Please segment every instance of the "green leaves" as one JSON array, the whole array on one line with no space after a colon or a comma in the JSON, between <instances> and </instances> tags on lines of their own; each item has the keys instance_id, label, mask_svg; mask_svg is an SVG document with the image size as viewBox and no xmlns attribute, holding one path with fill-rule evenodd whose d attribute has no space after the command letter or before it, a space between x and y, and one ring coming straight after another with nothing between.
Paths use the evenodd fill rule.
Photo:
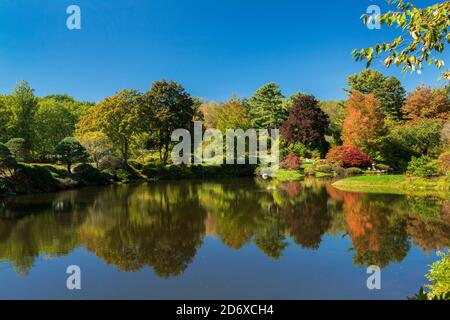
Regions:
<instances>
[{"instance_id":1,"label":"green leaves","mask_svg":"<svg viewBox=\"0 0 450 320\"><path fill-rule=\"evenodd\" d=\"M387 0L388 4L395 4L397 11L390 11L380 16L380 23L391 27L395 24L404 31L405 35L395 38L391 43L383 43L377 44L372 47L358 50L356 49L352 51L353 58L358 62L363 60L367 60L367 68L371 65L375 55L385 55L384 60L385 67L390 67L393 63L397 66L401 66L403 72L411 71L420 73L424 62L434 61L435 66L441 70L445 65L444 61L440 60L438 56L445 50L445 42L450 43L450 36L448 30L450 23L450 2L446 1L422 9L415 7L412 1L394 0L393 1ZM369 22L369 17L365 14L361 17L366 26ZM443 71L442 76L446 79L450 79L450 75L448 71Z\"/></svg>"}]
</instances>

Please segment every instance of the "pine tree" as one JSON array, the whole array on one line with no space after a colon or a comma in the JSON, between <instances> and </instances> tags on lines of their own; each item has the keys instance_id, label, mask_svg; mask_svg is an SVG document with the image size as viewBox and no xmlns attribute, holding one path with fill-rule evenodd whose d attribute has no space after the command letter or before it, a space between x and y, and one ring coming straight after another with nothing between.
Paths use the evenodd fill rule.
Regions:
<instances>
[{"instance_id":1,"label":"pine tree","mask_svg":"<svg viewBox=\"0 0 450 320\"><path fill-rule=\"evenodd\" d=\"M265 85L256 91L254 95L250 100L250 116L253 127L259 129L275 129L280 127L285 121L287 119L288 113L283 105L284 97L281 92L279 87L274 83L270 83Z\"/></svg>"}]
</instances>

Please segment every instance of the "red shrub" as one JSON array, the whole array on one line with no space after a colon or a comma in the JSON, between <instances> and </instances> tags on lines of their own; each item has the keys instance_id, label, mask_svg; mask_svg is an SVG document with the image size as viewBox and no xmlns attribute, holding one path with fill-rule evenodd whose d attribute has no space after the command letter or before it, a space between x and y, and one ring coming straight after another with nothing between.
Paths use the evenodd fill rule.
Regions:
<instances>
[{"instance_id":1,"label":"red shrub","mask_svg":"<svg viewBox=\"0 0 450 320\"><path fill-rule=\"evenodd\" d=\"M344 167L348 168L349 167L361 167L365 168L366 167L371 166L372 162L368 155L363 152L354 146L339 146L331 149L326 156L327 162L334 166Z\"/></svg>"},{"instance_id":2,"label":"red shrub","mask_svg":"<svg viewBox=\"0 0 450 320\"><path fill-rule=\"evenodd\" d=\"M297 170L301 168L302 162L300 158L296 155L292 154L290 154L280 163L280 167L284 169Z\"/></svg>"}]
</instances>

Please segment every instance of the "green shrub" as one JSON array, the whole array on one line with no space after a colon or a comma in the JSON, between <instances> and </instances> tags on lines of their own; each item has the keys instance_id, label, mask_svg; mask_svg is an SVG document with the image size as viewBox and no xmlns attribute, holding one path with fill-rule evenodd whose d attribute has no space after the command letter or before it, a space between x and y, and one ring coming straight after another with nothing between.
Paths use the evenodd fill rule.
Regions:
<instances>
[{"instance_id":1,"label":"green shrub","mask_svg":"<svg viewBox=\"0 0 450 320\"><path fill-rule=\"evenodd\" d=\"M21 162L25 161L28 157L28 148L27 148L25 140L21 138L12 138L5 144L6 146L10 151L12 155L16 160Z\"/></svg>"},{"instance_id":2,"label":"green shrub","mask_svg":"<svg viewBox=\"0 0 450 320\"><path fill-rule=\"evenodd\" d=\"M331 173L333 172L333 168L329 165L325 164L324 165L320 165L316 167L316 171L318 172L325 173Z\"/></svg>"},{"instance_id":3,"label":"green shrub","mask_svg":"<svg viewBox=\"0 0 450 320\"><path fill-rule=\"evenodd\" d=\"M360 175L364 173L364 171L362 169L354 167L352 167L345 170L346 175Z\"/></svg>"},{"instance_id":4,"label":"green shrub","mask_svg":"<svg viewBox=\"0 0 450 320\"><path fill-rule=\"evenodd\" d=\"M22 164L18 164L16 171L12 179L12 183L17 193L47 192L52 192L57 191L61 189L61 187L56 179L52 175L48 169L44 167L34 166Z\"/></svg>"},{"instance_id":5,"label":"green shrub","mask_svg":"<svg viewBox=\"0 0 450 320\"><path fill-rule=\"evenodd\" d=\"M430 290L428 294L428 298L432 300L441 299L450 299L450 255L447 251L447 254L441 252L440 256L441 260L435 263L431 267L430 271L426 276L428 280L432 282L433 284L427 286Z\"/></svg>"},{"instance_id":6,"label":"green shrub","mask_svg":"<svg viewBox=\"0 0 450 320\"><path fill-rule=\"evenodd\" d=\"M438 173L438 166L436 162L437 161L432 161L432 160L429 156L425 155L422 156L418 158L414 157L413 157L408 166L407 173L410 176L420 177L424 178L428 178L434 176Z\"/></svg>"},{"instance_id":7,"label":"green shrub","mask_svg":"<svg viewBox=\"0 0 450 320\"><path fill-rule=\"evenodd\" d=\"M108 176L104 174L97 169L88 164L81 164L74 168L74 173L78 179L80 179L83 183L91 185L96 185L107 184L109 181Z\"/></svg>"},{"instance_id":8,"label":"green shrub","mask_svg":"<svg viewBox=\"0 0 450 320\"><path fill-rule=\"evenodd\" d=\"M114 174L117 179L122 182L128 182L133 180L134 178L133 174L128 171L124 169L117 169L119 170L115 170Z\"/></svg>"}]
</instances>

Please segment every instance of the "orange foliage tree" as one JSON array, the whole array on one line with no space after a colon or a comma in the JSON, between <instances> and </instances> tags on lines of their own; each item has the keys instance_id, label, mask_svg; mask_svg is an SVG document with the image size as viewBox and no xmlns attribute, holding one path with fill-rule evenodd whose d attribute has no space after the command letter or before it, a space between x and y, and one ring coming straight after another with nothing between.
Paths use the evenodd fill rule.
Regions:
<instances>
[{"instance_id":1,"label":"orange foliage tree","mask_svg":"<svg viewBox=\"0 0 450 320\"><path fill-rule=\"evenodd\" d=\"M348 102L345 119L343 124L342 139L344 145L351 145L359 147L373 157L375 156L375 152L378 139L384 135L385 128L384 121L384 116L380 110L379 105L374 94L369 94L365 95L358 91L353 91Z\"/></svg>"},{"instance_id":2,"label":"orange foliage tree","mask_svg":"<svg viewBox=\"0 0 450 320\"><path fill-rule=\"evenodd\" d=\"M426 87L422 85L411 92L404 104L402 111L405 119L416 121L420 119L429 118L445 120L450 119L450 101L448 93L445 89Z\"/></svg>"}]
</instances>

